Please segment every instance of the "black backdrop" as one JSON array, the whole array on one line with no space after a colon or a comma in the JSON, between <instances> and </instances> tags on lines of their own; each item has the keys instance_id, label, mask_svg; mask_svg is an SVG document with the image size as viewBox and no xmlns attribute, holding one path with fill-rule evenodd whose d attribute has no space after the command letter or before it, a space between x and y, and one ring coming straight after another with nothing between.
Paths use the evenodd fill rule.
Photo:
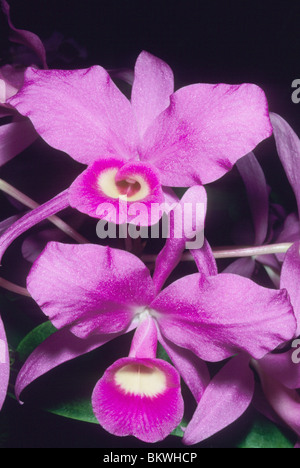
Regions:
<instances>
[{"instance_id":1,"label":"black backdrop","mask_svg":"<svg viewBox=\"0 0 300 468\"><path fill-rule=\"evenodd\" d=\"M177 87L196 82L224 82L231 83L252 82L261 86L267 94L270 110L278 113L288 120L300 136L300 104L294 104L291 99L293 80L300 78L299 61L299 46L300 2L286 0L251 2L242 1L190 0L87 0L83 1L69 0L9 0L12 19L16 27L33 31L45 40L55 31L63 33L66 38L71 38L87 50L86 58L72 62L72 68L99 64L106 68L133 67L137 55L144 49L165 60L174 70ZM127 442L110 436L97 426L66 420L34 410L34 406L19 407L14 401L8 401L3 417L9 419L13 429L9 439L9 447L137 447L145 445L131 439ZM8 29L2 16L0 26L0 65L8 60ZM180 447L179 440L171 438L157 446ZM223 436L217 439L217 446L226 446L227 441Z\"/></svg>"}]
</instances>

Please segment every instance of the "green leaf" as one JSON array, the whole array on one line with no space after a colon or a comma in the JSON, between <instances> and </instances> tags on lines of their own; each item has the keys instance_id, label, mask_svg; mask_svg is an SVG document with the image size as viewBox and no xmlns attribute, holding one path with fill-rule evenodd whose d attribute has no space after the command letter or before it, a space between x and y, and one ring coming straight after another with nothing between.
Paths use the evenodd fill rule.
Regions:
<instances>
[{"instance_id":1,"label":"green leaf","mask_svg":"<svg viewBox=\"0 0 300 468\"><path fill-rule=\"evenodd\" d=\"M44 410L57 415L67 418L90 423L99 424L93 412L92 406L90 398L83 398L85 397L63 402L63 401L51 406L43 408Z\"/></svg>"},{"instance_id":2,"label":"green leaf","mask_svg":"<svg viewBox=\"0 0 300 468\"><path fill-rule=\"evenodd\" d=\"M182 438L184 435L184 431L183 431L187 426L188 423L187 422L184 418L179 425L175 428L171 434L171 435L176 436Z\"/></svg>"},{"instance_id":3,"label":"green leaf","mask_svg":"<svg viewBox=\"0 0 300 468\"><path fill-rule=\"evenodd\" d=\"M50 321L48 321L38 326L28 333L25 337L19 344L16 351L17 351L20 361L24 362L37 346L41 344L47 338L51 335L57 331Z\"/></svg>"},{"instance_id":4,"label":"green leaf","mask_svg":"<svg viewBox=\"0 0 300 468\"><path fill-rule=\"evenodd\" d=\"M246 436L237 446L237 448L293 448L294 444L291 440L286 434L285 436L284 430L282 430L272 422L261 416L257 416L257 417L253 422L252 426L250 430Z\"/></svg>"}]
</instances>

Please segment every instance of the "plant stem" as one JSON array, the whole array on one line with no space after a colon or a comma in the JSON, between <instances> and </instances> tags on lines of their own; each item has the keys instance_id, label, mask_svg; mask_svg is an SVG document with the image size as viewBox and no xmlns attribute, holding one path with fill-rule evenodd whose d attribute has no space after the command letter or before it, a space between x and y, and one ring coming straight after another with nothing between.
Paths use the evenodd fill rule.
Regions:
<instances>
[{"instance_id":1,"label":"plant stem","mask_svg":"<svg viewBox=\"0 0 300 468\"><path fill-rule=\"evenodd\" d=\"M217 248L212 250L213 254L216 259L234 258L249 257L256 256L273 254L286 253L293 244L291 243L282 243L278 244L273 244L260 246L238 247L229 247ZM156 259L156 255L144 255L141 259L147 263L154 263ZM185 262L194 260L193 256L189 253L184 253L182 256L181 261Z\"/></svg>"},{"instance_id":2,"label":"plant stem","mask_svg":"<svg viewBox=\"0 0 300 468\"><path fill-rule=\"evenodd\" d=\"M0 287L10 291L24 296L31 297L27 289L17 285L9 281L4 279L5 278L0 277Z\"/></svg>"},{"instance_id":3,"label":"plant stem","mask_svg":"<svg viewBox=\"0 0 300 468\"><path fill-rule=\"evenodd\" d=\"M39 207L39 204L11 185L4 180L0 179L0 190L7 194L16 200L20 202L25 206L33 210ZM54 215L48 218L49 221L70 237L74 240L79 243L88 243L89 241L82 236L75 230L70 226L58 217Z\"/></svg>"}]
</instances>

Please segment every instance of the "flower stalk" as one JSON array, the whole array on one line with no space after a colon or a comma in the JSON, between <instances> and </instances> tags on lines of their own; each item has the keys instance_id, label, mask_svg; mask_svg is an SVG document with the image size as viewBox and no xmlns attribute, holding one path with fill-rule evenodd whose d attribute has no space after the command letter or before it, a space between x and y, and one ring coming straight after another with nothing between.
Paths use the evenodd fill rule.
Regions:
<instances>
[{"instance_id":1,"label":"flower stalk","mask_svg":"<svg viewBox=\"0 0 300 468\"><path fill-rule=\"evenodd\" d=\"M16 200L20 202L25 206L33 210L41 206L36 202L20 191L2 179L0 179L0 190L2 191ZM63 232L78 243L88 243L89 241L82 236L75 230L69 225L57 216L53 215L48 218L48 220Z\"/></svg>"}]
</instances>

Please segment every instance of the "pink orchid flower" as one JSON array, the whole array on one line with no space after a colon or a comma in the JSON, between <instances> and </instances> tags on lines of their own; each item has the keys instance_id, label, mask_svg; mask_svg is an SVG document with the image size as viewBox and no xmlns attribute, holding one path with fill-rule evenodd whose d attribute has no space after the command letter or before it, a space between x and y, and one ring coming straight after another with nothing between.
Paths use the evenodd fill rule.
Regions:
<instances>
[{"instance_id":1,"label":"pink orchid flower","mask_svg":"<svg viewBox=\"0 0 300 468\"><path fill-rule=\"evenodd\" d=\"M100 218L104 216L98 209L99 205L108 202L115 206L119 215L119 203L126 198L128 205L139 201L148 206L154 203L159 204L169 199L165 187L187 187L209 183L218 179L231 169L235 162L272 134L265 95L260 88L252 84L234 85L221 84L217 85L197 84L184 87L174 92L173 72L166 63L146 52L142 52L136 62L130 102L113 82L106 70L98 66L83 70L27 70L23 88L9 102L23 115L29 117L40 136L53 147L65 152L88 167L75 181L68 191L70 205L91 216ZM149 219L140 219L141 224L150 225Z\"/></svg>"},{"instance_id":2,"label":"pink orchid flower","mask_svg":"<svg viewBox=\"0 0 300 468\"><path fill-rule=\"evenodd\" d=\"M255 362L255 367L260 375L262 386L265 396L271 407L281 422L288 426L300 437L300 398L297 391L300 387L300 365L293 357L295 349L289 345L290 350L279 353L271 353L267 355L262 359ZM280 286L288 291L297 321L297 329L294 335L291 339L299 337L300 333L300 296L299 292L300 270L300 243L296 242L287 253L283 263L281 275Z\"/></svg>"},{"instance_id":3,"label":"pink orchid flower","mask_svg":"<svg viewBox=\"0 0 300 468\"><path fill-rule=\"evenodd\" d=\"M175 379L175 371L161 366L154 356L155 335L152 331L148 336L145 330L156 328L158 340L167 351L175 367L189 387L203 414L203 404L206 409L203 424L199 424L199 408L187 429L184 441L188 444L196 443L221 430L240 416L250 404L253 395L254 377L250 369L243 365L252 358L259 360L295 334L295 318L286 292L264 288L245 278L236 275L220 274L209 276L198 273L181 278L160 291L145 265L135 256L127 252L97 245L68 245L51 242L34 264L28 277L27 288L44 313L58 330L34 350L20 371L16 384L17 398L30 383L56 366L98 347L118 336L137 328L136 337L129 358L119 361L110 368L97 385L93 395L94 410L101 423L111 431L120 435L122 431L119 425L124 415L126 401L130 412L131 403L142 396L135 387L136 371L139 366L147 366L142 359L150 359L149 364L154 375L158 374L163 382ZM107 401L109 418L101 415L104 410L100 398L112 388L116 399L122 392L110 379L127 366L132 366L127 379L121 374L119 382L126 396L117 406L123 415L120 420L112 409L114 397ZM136 419L123 430L146 440L145 430L137 431L141 418L145 418L143 427L147 427L146 420L151 403L146 397L139 408L145 408L131 417ZM211 382L205 361L218 362L238 354ZM180 419L177 389L172 400L177 402L169 414L168 430ZM216 418L217 407L215 403L220 396L223 391L223 410L220 418ZM165 382L156 392L162 402L169 387ZM159 433L166 422L162 413L162 419L156 419L155 434ZM136 389L127 395L126 389ZM230 386L233 378L236 385ZM151 431L149 441L154 437Z\"/></svg>"},{"instance_id":4,"label":"pink orchid flower","mask_svg":"<svg viewBox=\"0 0 300 468\"><path fill-rule=\"evenodd\" d=\"M146 52L142 52L136 61L130 102L118 89L105 69L97 66L82 70L38 70L33 68L26 71L24 85L17 95L8 102L31 120L38 134L53 147L67 153L74 159L88 166L67 190L29 214L10 228L0 242L0 257L18 235L52 214L71 206L90 216L120 223L125 221L145 225L155 224L167 205L178 200L170 187L188 187L213 182L228 172L236 162L272 133L265 93L254 84L225 85L196 84L184 87L174 92L174 82L172 70L165 62ZM154 205L164 207L152 216L151 209ZM141 213L137 216L138 207Z\"/></svg>"}]
</instances>

